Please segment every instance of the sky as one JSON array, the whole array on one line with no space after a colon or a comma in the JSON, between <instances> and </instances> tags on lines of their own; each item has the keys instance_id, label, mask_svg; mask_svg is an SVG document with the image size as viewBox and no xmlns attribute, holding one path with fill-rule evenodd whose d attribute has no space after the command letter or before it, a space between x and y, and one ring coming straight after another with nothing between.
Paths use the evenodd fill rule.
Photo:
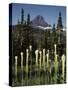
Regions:
<instances>
[{"instance_id":1,"label":"sky","mask_svg":"<svg viewBox=\"0 0 68 90\"><path fill-rule=\"evenodd\" d=\"M49 24L53 26L53 24L57 25L58 18L59 14L59 12L61 12L62 18L62 22L64 27L66 27L66 7L64 6L55 6L45 5L41 5L27 4L23 4L13 3L12 8L12 24L15 25L17 24L18 20L21 21L21 11L23 7L24 11L24 16L26 21L27 15L28 14L30 14L31 21L32 20L38 15L39 15L43 16L45 21Z\"/></svg>"}]
</instances>

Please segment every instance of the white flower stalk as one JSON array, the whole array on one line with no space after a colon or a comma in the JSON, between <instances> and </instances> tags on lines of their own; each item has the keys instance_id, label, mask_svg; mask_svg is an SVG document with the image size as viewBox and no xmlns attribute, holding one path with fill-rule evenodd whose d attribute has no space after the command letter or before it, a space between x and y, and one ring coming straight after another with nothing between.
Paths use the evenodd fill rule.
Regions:
<instances>
[{"instance_id":1,"label":"white flower stalk","mask_svg":"<svg viewBox=\"0 0 68 90\"><path fill-rule=\"evenodd\" d=\"M55 52L54 50L54 54L55 58L54 56L55 63L56 61L57 55L56 57L57 53L56 44L54 44Z\"/></svg>"},{"instance_id":2,"label":"white flower stalk","mask_svg":"<svg viewBox=\"0 0 68 90\"><path fill-rule=\"evenodd\" d=\"M65 55L63 54L61 58L62 64L62 77L64 80L65 72L64 74L65 70Z\"/></svg>"},{"instance_id":3,"label":"white flower stalk","mask_svg":"<svg viewBox=\"0 0 68 90\"><path fill-rule=\"evenodd\" d=\"M30 45L29 48L30 51L32 51L32 45Z\"/></svg>"},{"instance_id":4,"label":"white flower stalk","mask_svg":"<svg viewBox=\"0 0 68 90\"><path fill-rule=\"evenodd\" d=\"M56 44L54 44L55 52L56 55Z\"/></svg>"},{"instance_id":5,"label":"white flower stalk","mask_svg":"<svg viewBox=\"0 0 68 90\"><path fill-rule=\"evenodd\" d=\"M49 60L48 62L49 58L49 54L48 53L46 54L47 58L47 69L49 66Z\"/></svg>"},{"instance_id":6,"label":"white flower stalk","mask_svg":"<svg viewBox=\"0 0 68 90\"><path fill-rule=\"evenodd\" d=\"M21 52L21 70L23 66L23 52Z\"/></svg>"},{"instance_id":7,"label":"white flower stalk","mask_svg":"<svg viewBox=\"0 0 68 90\"><path fill-rule=\"evenodd\" d=\"M18 57L16 55L15 58L15 71L16 83L17 81L17 61Z\"/></svg>"},{"instance_id":8,"label":"white flower stalk","mask_svg":"<svg viewBox=\"0 0 68 90\"><path fill-rule=\"evenodd\" d=\"M58 55L56 53L55 58L54 66L55 70L54 76L55 80L55 84L57 81L57 77L58 79L57 75L58 69Z\"/></svg>"},{"instance_id":9,"label":"white flower stalk","mask_svg":"<svg viewBox=\"0 0 68 90\"><path fill-rule=\"evenodd\" d=\"M26 49L26 72L28 72L28 64L29 54L28 49Z\"/></svg>"},{"instance_id":10,"label":"white flower stalk","mask_svg":"<svg viewBox=\"0 0 68 90\"><path fill-rule=\"evenodd\" d=\"M38 50L35 51L36 59L36 66L38 66Z\"/></svg>"},{"instance_id":11,"label":"white flower stalk","mask_svg":"<svg viewBox=\"0 0 68 90\"><path fill-rule=\"evenodd\" d=\"M21 65L22 77L22 85L23 83L23 52L21 52Z\"/></svg>"},{"instance_id":12,"label":"white flower stalk","mask_svg":"<svg viewBox=\"0 0 68 90\"><path fill-rule=\"evenodd\" d=\"M38 52L40 53L40 60L39 58L40 64L40 71L41 69L41 65L42 55L42 51Z\"/></svg>"},{"instance_id":13,"label":"white flower stalk","mask_svg":"<svg viewBox=\"0 0 68 90\"><path fill-rule=\"evenodd\" d=\"M43 49L43 66L45 72L45 49Z\"/></svg>"}]
</instances>

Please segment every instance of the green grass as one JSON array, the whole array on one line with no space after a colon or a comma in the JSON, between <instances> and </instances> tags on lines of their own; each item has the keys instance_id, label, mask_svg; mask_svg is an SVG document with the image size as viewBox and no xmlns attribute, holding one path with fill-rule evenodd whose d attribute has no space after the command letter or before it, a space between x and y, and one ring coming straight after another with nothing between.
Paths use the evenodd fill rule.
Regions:
<instances>
[{"instance_id":1,"label":"green grass","mask_svg":"<svg viewBox=\"0 0 68 90\"><path fill-rule=\"evenodd\" d=\"M13 81L14 83L13 83L13 86L22 86L23 85L23 86L31 86L31 85L47 85L47 84L60 84L60 83L64 83L64 80L62 79L61 76L60 77L57 77L57 79L55 78L55 74L54 74L55 72L54 72L50 74L50 72L49 72L49 68L48 68L48 71L46 67L45 72L43 71L43 65L42 65L42 69L41 70L38 69L38 71L37 72L35 71L36 70L35 65L32 65L32 68L31 69L33 72L36 72L33 75L31 74L32 77L30 78L30 74L29 74L29 77L28 74L26 73L26 66L23 66L23 72L25 72L25 76L23 77L23 81L21 81L22 79L21 77L23 74L21 73L21 67L20 66L17 67L17 71L19 71L17 72L17 81L15 82L16 79L14 76L13 79L14 81ZM29 69L30 70L30 66L29 65L28 72L30 73ZM14 67L13 67L13 71L14 71ZM53 73L54 75L52 75ZM13 73L14 74L14 73ZM58 74L57 74L58 75ZM60 75L60 74L59 75ZM28 76L28 77L27 77Z\"/></svg>"}]
</instances>

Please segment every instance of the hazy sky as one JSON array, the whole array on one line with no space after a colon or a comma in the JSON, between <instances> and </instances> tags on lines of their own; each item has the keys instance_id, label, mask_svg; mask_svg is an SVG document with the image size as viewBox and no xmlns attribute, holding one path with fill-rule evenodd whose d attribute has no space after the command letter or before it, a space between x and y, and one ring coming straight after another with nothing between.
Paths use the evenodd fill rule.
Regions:
<instances>
[{"instance_id":1,"label":"hazy sky","mask_svg":"<svg viewBox=\"0 0 68 90\"><path fill-rule=\"evenodd\" d=\"M29 13L31 17L31 21L33 19L38 15L39 15L43 16L45 21L49 24L54 25L52 24L57 24L58 17L59 13L59 11L61 11L62 17L62 21L64 26L66 26L66 7L62 6L54 6L42 5L38 5L24 4L13 4L12 9L12 23L13 25L17 24L19 18L20 22L21 20L21 11L22 7L24 10L25 20L27 17L28 12Z\"/></svg>"}]
</instances>

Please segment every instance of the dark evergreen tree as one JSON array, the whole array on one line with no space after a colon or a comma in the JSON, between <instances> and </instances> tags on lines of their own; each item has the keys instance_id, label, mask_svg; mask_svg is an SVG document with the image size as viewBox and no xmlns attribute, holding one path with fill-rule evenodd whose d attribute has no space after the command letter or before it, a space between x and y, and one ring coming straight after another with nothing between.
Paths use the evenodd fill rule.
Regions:
<instances>
[{"instance_id":1,"label":"dark evergreen tree","mask_svg":"<svg viewBox=\"0 0 68 90\"><path fill-rule=\"evenodd\" d=\"M63 27L62 23L62 19L61 12L59 12L58 22L57 25L57 29L62 29Z\"/></svg>"},{"instance_id":2,"label":"dark evergreen tree","mask_svg":"<svg viewBox=\"0 0 68 90\"><path fill-rule=\"evenodd\" d=\"M28 14L27 17L27 23L29 26L30 22L30 14Z\"/></svg>"},{"instance_id":3,"label":"dark evergreen tree","mask_svg":"<svg viewBox=\"0 0 68 90\"><path fill-rule=\"evenodd\" d=\"M21 12L21 24L25 23L24 22L24 9L22 9Z\"/></svg>"},{"instance_id":4,"label":"dark evergreen tree","mask_svg":"<svg viewBox=\"0 0 68 90\"><path fill-rule=\"evenodd\" d=\"M53 24L53 31L55 31L55 24Z\"/></svg>"}]
</instances>

